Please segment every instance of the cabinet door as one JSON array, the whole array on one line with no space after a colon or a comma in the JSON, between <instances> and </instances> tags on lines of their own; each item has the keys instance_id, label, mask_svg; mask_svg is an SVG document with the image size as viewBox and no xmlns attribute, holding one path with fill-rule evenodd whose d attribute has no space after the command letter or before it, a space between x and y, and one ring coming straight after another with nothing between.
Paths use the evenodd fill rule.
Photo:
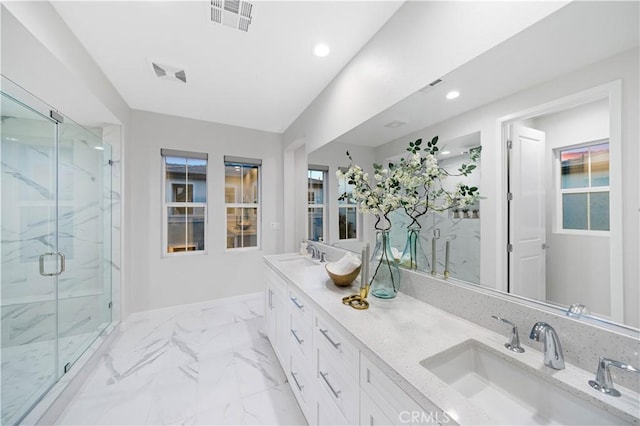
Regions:
<instances>
[{"instance_id":1,"label":"cabinet door","mask_svg":"<svg viewBox=\"0 0 640 426\"><path fill-rule=\"evenodd\" d=\"M272 346L275 347L276 343L276 314L274 300L274 289L270 284L269 280L265 278L265 327L267 336Z\"/></svg>"},{"instance_id":2,"label":"cabinet door","mask_svg":"<svg viewBox=\"0 0 640 426\"><path fill-rule=\"evenodd\" d=\"M361 414L366 411L365 418L361 417L361 423L370 424L371 419L390 419L392 424L429 425L450 423L451 419L443 412L435 408L428 410L422 407L403 390L388 376L361 353L360 360L360 384ZM374 408L361 405L368 398Z\"/></svg>"},{"instance_id":3,"label":"cabinet door","mask_svg":"<svg viewBox=\"0 0 640 426\"><path fill-rule=\"evenodd\" d=\"M365 392L361 392L360 399L360 425L376 426L381 425L392 425L401 423L397 421L395 423L389 419L382 410Z\"/></svg>"},{"instance_id":4,"label":"cabinet door","mask_svg":"<svg viewBox=\"0 0 640 426\"><path fill-rule=\"evenodd\" d=\"M282 366L287 364L288 346L288 320L286 298L287 287L286 283L271 270L267 268L265 272L266 285L265 316L267 335Z\"/></svg>"}]
</instances>

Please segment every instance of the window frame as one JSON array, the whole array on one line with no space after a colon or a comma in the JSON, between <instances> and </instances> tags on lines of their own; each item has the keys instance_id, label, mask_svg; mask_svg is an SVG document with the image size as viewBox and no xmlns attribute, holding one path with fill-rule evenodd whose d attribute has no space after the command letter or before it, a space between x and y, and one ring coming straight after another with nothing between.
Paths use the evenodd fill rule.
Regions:
<instances>
[{"instance_id":1,"label":"window frame","mask_svg":"<svg viewBox=\"0 0 640 426\"><path fill-rule=\"evenodd\" d=\"M337 228L336 226L337 234L337 241L342 241L346 242L353 241L360 241L361 231L362 215L358 208L357 204L340 203L342 202L338 199L336 199L337 209ZM353 238L340 238L340 210L348 208L353 208L355 211L356 223L355 227L356 231L356 236ZM348 184L344 176L340 178L336 177L338 181L338 188L340 188L340 179L345 179L345 189ZM348 168L344 167L338 167L343 172L347 172ZM338 198L343 194L338 193Z\"/></svg>"},{"instance_id":2,"label":"window frame","mask_svg":"<svg viewBox=\"0 0 640 426\"><path fill-rule=\"evenodd\" d=\"M224 176L225 181L223 186L224 230L224 236L223 243L225 252L234 253L252 251L258 251L262 250L262 160L239 157L224 156L223 167L225 171ZM226 166L240 166L257 167L257 203L227 203L226 198L226 192L229 187L226 183ZM256 208L256 245L247 247L235 247L229 248L227 243L228 235L228 225L227 208Z\"/></svg>"},{"instance_id":3,"label":"window frame","mask_svg":"<svg viewBox=\"0 0 640 426\"><path fill-rule=\"evenodd\" d=\"M203 255L208 254L208 209L209 167L208 154L194 152L173 150L169 149L161 149L162 191L161 195L162 199L162 257L186 256ZM205 202L175 202L167 201L167 167L166 157L172 157L188 159L198 159L206 161L205 172L205 192L206 198ZM203 216L204 220L203 240L204 248L200 250L169 251L168 223L169 219L168 208L204 208ZM185 187L189 187L188 170L184 183ZM185 234L185 242L187 240ZM185 233L187 232L185 227Z\"/></svg>"},{"instance_id":4,"label":"window frame","mask_svg":"<svg viewBox=\"0 0 640 426\"><path fill-rule=\"evenodd\" d=\"M306 240L311 241L309 233L310 229L309 218L309 213L311 208L322 208L322 241L318 242L327 242L328 234L327 234L329 227L328 225L327 214L329 207L328 200L329 202L328 193L329 195L328 186L328 176L329 168L325 166L313 165L309 164L307 170L307 212L306 235ZM309 193L309 171L321 172L323 176L323 186L322 190L323 196L323 204L314 204L310 203L308 195Z\"/></svg>"},{"instance_id":5,"label":"window frame","mask_svg":"<svg viewBox=\"0 0 640 426\"><path fill-rule=\"evenodd\" d=\"M591 155L589 155L588 180L589 186L585 187L571 188L562 188L562 153L565 151L607 144L609 155L609 167L611 167L611 147L609 137L581 143L553 148L555 169L555 185L554 232L557 234L572 235L595 236L609 236L611 231L611 200L609 197L609 230L578 229L564 228L563 215L563 194L587 194L587 198L594 193L608 193L611 198L611 169L609 169L609 185L605 186L591 186ZM587 201L587 226L591 227L591 211L589 203Z\"/></svg>"}]
</instances>

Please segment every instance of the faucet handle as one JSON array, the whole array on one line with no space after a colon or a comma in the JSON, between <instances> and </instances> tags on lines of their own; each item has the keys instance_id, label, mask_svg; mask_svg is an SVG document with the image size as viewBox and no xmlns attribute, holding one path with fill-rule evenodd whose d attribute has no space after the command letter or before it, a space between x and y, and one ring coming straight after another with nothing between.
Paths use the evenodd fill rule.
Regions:
<instances>
[{"instance_id":1,"label":"faucet handle","mask_svg":"<svg viewBox=\"0 0 640 426\"><path fill-rule=\"evenodd\" d=\"M505 347L510 350L517 353L522 353L526 351L520 345L520 344L517 326L512 322L504 318L492 314L492 318L510 325L512 326L512 334L510 342L504 344Z\"/></svg>"},{"instance_id":2,"label":"faucet handle","mask_svg":"<svg viewBox=\"0 0 640 426\"><path fill-rule=\"evenodd\" d=\"M634 367L625 363L600 356L599 358L598 367L595 380L589 380L588 382L591 387L603 393L616 397L620 397L621 394L614 386L613 380L608 366L614 366L621 369L633 372L640 373L640 369Z\"/></svg>"}]
</instances>

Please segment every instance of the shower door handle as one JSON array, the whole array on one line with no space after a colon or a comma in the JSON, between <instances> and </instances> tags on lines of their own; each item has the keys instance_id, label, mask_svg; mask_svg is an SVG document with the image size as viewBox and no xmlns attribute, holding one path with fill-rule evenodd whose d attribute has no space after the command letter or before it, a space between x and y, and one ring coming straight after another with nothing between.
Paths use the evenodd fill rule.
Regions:
<instances>
[{"instance_id":1,"label":"shower door handle","mask_svg":"<svg viewBox=\"0 0 640 426\"><path fill-rule=\"evenodd\" d=\"M65 257L63 253L57 252L49 252L43 254L39 256L39 271L42 276L57 276L61 274L65 271ZM53 255L57 255L60 259L60 270L52 273L45 272L44 263L45 256L50 256Z\"/></svg>"}]
</instances>

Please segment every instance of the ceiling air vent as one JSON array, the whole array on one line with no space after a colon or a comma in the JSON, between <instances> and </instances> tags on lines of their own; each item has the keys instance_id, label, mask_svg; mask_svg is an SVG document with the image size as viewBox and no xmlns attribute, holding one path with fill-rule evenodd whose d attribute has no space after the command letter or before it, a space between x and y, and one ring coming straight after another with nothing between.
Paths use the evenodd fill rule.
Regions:
<instances>
[{"instance_id":1,"label":"ceiling air vent","mask_svg":"<svg viewBox=\"0 0 640 426\"><path fill-rule=\"evenodd\" d=\"M427 93L430 89L439 84L444 80L440 79L436 79L423 88L419 90L422 93Z\"/></svg>"},{"instance_id":2,"label":"ceiling air vent","mask_svg":"<svg viewBox=\"0 0 640 426\"><path fill-rule=\"evenodd\" d=\"M241 0L211 0L211 21L231 27L242 31L247 32L252 18L251 14L253 5L252 2Z\"/></svg>"},{"instance_id":3,"label":"ceiling air vent","mask_svg":"<svg viewBox=\"0 0 640 426\"><path fill-rule=\"evenodd\" d=\"M185 70L180 67L173 66L161 64L156 62L151 62L152 67L154 72L157 77L166 80L180 82L185 83L187 82Z\"/></svg>"}]
</instances>

